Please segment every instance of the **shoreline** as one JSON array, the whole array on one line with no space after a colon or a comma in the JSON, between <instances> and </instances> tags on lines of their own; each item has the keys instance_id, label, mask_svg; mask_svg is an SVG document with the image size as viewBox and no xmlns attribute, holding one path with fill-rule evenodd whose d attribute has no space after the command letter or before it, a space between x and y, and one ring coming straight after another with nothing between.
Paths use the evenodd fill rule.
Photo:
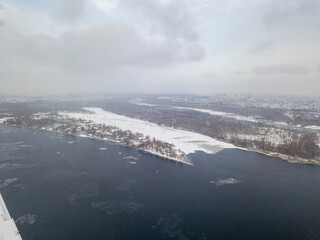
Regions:
<instances>
[{"instance_id":1,"label":"shoreline","mask_svg":"<svg viewBox=\"0 0 320 240\"><path fill-rule=\"evenodd\" d=\"M54 133L58 133L71 136L78 137L84 137L93 139L101 141L106 141L111 143L115 143L120 145L128 147L157 156L166 159L184 164L193 166L192 162L187 160L189 154L187 154L184 161L183 161L165 156L152 151L144 150L137 148L134 146L127 145L114 140L104 139L96 137L93 137L82 134L67 134L63 132L53 131L45 129L31 128L20 126L9 125L3 122L0 122L0 124L4 124L4 125L12 127L23 128L32 130L45 131ZM305 164L320 165L320 160L312 159L306 159L294 156L292 156L275 152L270 152L262 150L247 148L237 145L231 143L227 141L215 139L215 140L233 145L236 149L237 149L259 153L268 156L275 157L288 162L291 163ZM209 153L205 152L205 153L209 154L213 153ZM203 150L198 150L201 151Z\"/></svg>"},{"instance_id":2,"label":"shoreline","mask_svg":"<svg viewBox=\"0 0 320 240\"><path fill-rule=\"evenodd\" d=\"M136 150L154 155L158 157L164 158L171 161L182 163L184 164L193 166L193 163L188 161L182 161L178 159L171 158L167 156L151 151L140 149L134 146L124 144L117 141L95 137L88 136L83 134L78 135L76 134L67 134L62 132L58 132L47 130L42 130L40 131L45 131L59 133L66 135L78 137L88 138L100 141L104 141L112 143L115 143L122 146L131 148Z\"/></svg>"},{"instance_id":3,"label":"shoreline","mask_svg":"<svg viewBox=\"0 0 320 240\"><path fill-rule=\"evenodd\" d=\"M306 164L319 165L320 165L320 160L312 159L306 159L294 156L292 156L284 154L274 152L270 152L261 150L252 150L252 151L260 153L268 156L275 157L279 158L290 163ZM250 151L251 151L251 149L247 149Z\"/></svg>"},{"instance_id":4,"label":"shoreline","mask_svg":"<svg viewBox=\"0 0 320 240\"><path fill-rule=\"evenodd\" d=\"M305 159L300 157L287 155L285 154L275 152L271 152L263 150L254 149L250 148L246 148L236 145L234 145L240 149L245 151L249 151L259 153L268 156L275 157L288 162L291 163L307 164L320 165L320 160L312 159Z\"/></svg>"},{"instance_id":5,"label":"shoreline","mask_svg":"<svg viewBox=\"0 0 320 240\"><path fill-rule=\"evenodd\" d=\"M26 129L32 130L43 131L54 133L59 133L68 136L78 137L94 139L94 140L110 142L110 143L114 143L140 151L154 155L158 157L164 158L168 160L184 164L188 165L193 166L193 164L192 162L187 160L189 158L185 157L184 156L184 160L177 159L171 158L167 156L151 151L140 149L134 146L124 144L114 140L100 138L96 137L88 136L84 134L69 134L62 132L45 129L34 128L19 126L10 125L3 123L0 122L0 124L3 124L7 126Z\"/></svg>"}]
</instances>

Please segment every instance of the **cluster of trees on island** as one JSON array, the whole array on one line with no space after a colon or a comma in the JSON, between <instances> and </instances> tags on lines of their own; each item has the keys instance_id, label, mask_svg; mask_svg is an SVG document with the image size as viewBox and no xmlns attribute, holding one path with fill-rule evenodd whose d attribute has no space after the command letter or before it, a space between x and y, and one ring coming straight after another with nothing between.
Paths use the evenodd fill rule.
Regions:
<instances>
[{"instance_id":1,"label":"cluster of trees on island","mask_svg":"<svg viewBox=\"0 0 320 240\"><path fill-rule=\"evenodd\" d=\"M238 138L237 136L231 136L230 142L236 145L247 148L256 149L264 151L273 152L284 154L292 156L299 157L306 159L315 159L319 157L320 151L319 145L317 144L318 140L317 134L313 133L306 132L301 135L294 135L297 136L289 141L285 141L279 144L276 144L270 141L268 141L263 138L260 140L250 140Z\"/></svg>"}]
</instances>

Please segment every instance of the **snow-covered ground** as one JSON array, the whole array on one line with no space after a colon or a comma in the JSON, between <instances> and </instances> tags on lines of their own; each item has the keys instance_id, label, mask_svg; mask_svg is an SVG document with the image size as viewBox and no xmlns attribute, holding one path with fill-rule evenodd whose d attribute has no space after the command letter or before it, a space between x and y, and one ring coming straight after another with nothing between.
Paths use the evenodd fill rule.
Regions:
<instances>
[{"instance_id":1,"label":"snow-covered ground","mask_svg":"<svg viewBox=\"0 0 320 240\"><path fill-rule=\"evenodd\" d=\"M215 111L207 109L192 108L182 107L174 107L172 108L178 109L189 110L196 111L204 113L207 113L211 115L222 116L222 117L231 118L238 120L245 121L254 122L258 122L255 118L251 117L248 117L231 113L224 112L220 111Z\"/></svg>"},{"instance_id":2,"label":"snow-covered ground","mask_svg":"<svg viewBox=\"0 0 320 240\"><path fill-rule=\"evenodd\" d=\"M11 217L6 206L1 194L0 195L0 239L3 240L22 240L14 221Z\"/></svg>"},{"instance_id":3,"label":"snow-covered ground","mask_svg":"<svg viewBox=\"0 0 320 240\"><path fill-rule=\"evenodd\" d=\"M88 110L92 113L76 112L59 112L59 115L69 118L84 119L82 120L92 121L98 124L103 124L117 127L123 130L129 130L135 133L141 133L146 136L150 136L150 138L154 138L161 141L169 143L174 144L175 148L180 150L187 154L192 153L199 150L209 153L215 153L225 148L237 148L231 144L218 141L210 137L200 134L188 131L180 130L162 126L152 123L112 113L104 110L100 108L85 108L83 109Z\"/></svg>"},{"instance_id":4,"label":"snow-covered ground","mask_svg":"<svg viewBox=\"0 0 320 240\"><path fill-rule=\"evenodd\" d=\"M320 130L320 126L314 125L309 125L311 126L307 126L304 128L315 130Z\"/></svg>"},{"instance_id":5,"label":"snow-covered ground","mask_svg":"<svg viewBox=\"0 0 320 240\"><path fill-rule=\"evenodd\" d=\"M4 123L6 120L14 118L12 117L3 117L1 118L0 119L0 123Z\"/></svg>"},{"instance_id":6,"label":"snow-covered ground","mask_svg":"<svg viewBox=\"0 0 320 240\"><path fill-rule=\"evenodd\" d=\"M152 106L150 107L155 106L161 106L159 105L152 104L142 103L135 103L136 105L147 106Z\"/></svg>"}]
</instances>

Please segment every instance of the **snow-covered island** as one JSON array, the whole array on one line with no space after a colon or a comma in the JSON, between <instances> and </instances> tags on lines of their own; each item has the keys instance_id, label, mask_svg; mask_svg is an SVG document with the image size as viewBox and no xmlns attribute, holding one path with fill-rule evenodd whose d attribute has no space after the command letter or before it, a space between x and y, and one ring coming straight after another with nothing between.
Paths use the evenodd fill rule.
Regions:
<instances>
[{"instance_id":1,"label":"snow-covered island","mask_svg":"<svg viewBox=\"0 0 320 240\"><path fill-rule=\"evenodd\" d=\"M202 151L209 153L215 153L225 148L238 148L250 150L277 157L292 162L315 164L320 164L320 144L318 135L314 130L300 129L284 126L270 125L233 116L227 117L223 113L216 117L216 112L200 111L194 108L179 108L165 107L145 106L141 104L135 104L135 106L142 105L140 109L130 106L130 111L120 105L108 111L95 107L80 107L63 110L53 109L44 113L35 111L28 113L18 111L14 114L2 113L0 119L6 124L13 126L24 127L59 132L67 134L116 142L169 159L187 164L192 164L187 154Z\"/></svg>"},{"instance_id":2,"label":"snow-covered island","mask_svg":"<svg viewBox=\"0 0 320 240\"><path fill-rule=\"evenodd\" d=\"M33 114L28 117L17 117L6 120L6 123L10 125L60 132L67 134L82 136L111 141L129 146L166 158L186 164L192 165L192 162L188 159L187 155L196 151L203 151L209 153L215 153L225 148L236 148L231 144L222 142L201 134L158 125L153 123L132 118L106 111L100 108L85 108L80 112L71 112L43 113Z\"/></svg>"}]
</instances>

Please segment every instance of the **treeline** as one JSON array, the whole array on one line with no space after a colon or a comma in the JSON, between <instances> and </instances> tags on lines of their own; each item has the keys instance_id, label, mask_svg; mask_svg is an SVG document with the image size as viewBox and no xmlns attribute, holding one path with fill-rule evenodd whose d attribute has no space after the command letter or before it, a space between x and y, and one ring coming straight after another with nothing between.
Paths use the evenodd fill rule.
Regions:
<instances>
[{"instance_id":1,"label":"treeline","mask_svg":"<svg viewBox=\"0 0 320 240\"><path fill-rule=\"evenodd\" d=\"M277 145L269 141L266 141L264 138L260 140L253 140L241 139L235 136L231 136L230 142L234 144L242 147L260 150L272 152L276 152L288 155L293 156L299 157L307 159L314 159L320 155L320 149L318 143L318 138L317 134L305 132L301 136L295 135L297 137L289 141L285 141L281 144Z\"/></svg>"}]
</instances>

